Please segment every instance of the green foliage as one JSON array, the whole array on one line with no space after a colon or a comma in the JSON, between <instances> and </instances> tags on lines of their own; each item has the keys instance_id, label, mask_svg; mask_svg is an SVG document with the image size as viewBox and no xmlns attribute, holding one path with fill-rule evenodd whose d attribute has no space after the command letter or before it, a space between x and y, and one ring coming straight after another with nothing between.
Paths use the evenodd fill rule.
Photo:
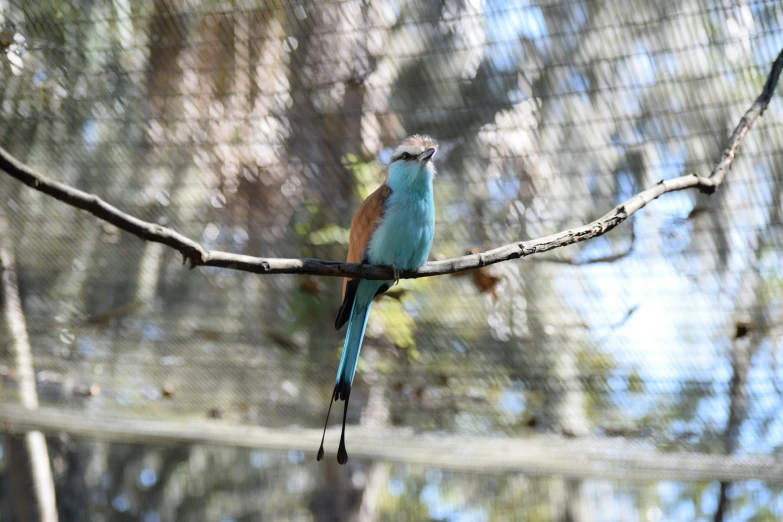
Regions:
<instances>
[{"instance_id":1,"label":"green foliage","mask_svg":"<svg viewBox=\"0 0 783 522\"><path fill-rule=\"evenodd\" d=\"M318 246L332 244L348 246L349 228L343 227L336 224L331 224L311 232L308 224L302 224L301 227L297 224L297 231L300 235L307 236L311 244Z\"/></svg>"},{"instance_id":2,"label":"green foliage","mask_svg":"<svg viewBox=\"0 0 783 522\"><path fill-rule=\"evenodd\" d=\"M613 355L595 350L590 348L584 348L577 353L577 365L586 376L585 385L585 389L588 402L587 408L589 417L597 417L605 409L608 403L607 400L611 390L608 383L609 378L617 368L617 363Z\"/></svg>"},{"instance_id":3,"label":"green foliage","mask_svg":"<svg viewBox=\"0 0 783 522\"><path fill-rule=\"evenodd\" d=\"M638 367L634 367L631 371L627 378L627 387L628 391L634 394L643 394L645 391L645 384L639 373Z\"/></svg>"},{"instance_id":4,"label":"green foliage","mask_svg":"<svg viewBox=\"0 0 783 522\"><path fill-rule=\"evenodd\" d=\"M374 158L362 161L359 157L353 154L347 154L341 160L342 164L354 175L356 190L360 199L363 200L373 192L381 185L385 178L385 168Z\"/></svg>"},{"instance_id":5,"label":"green foliage","mask_svg":"<svg viewBox=\"0 0 783 522\"><path fill-rule=\"evenodd\" d=\"M404 304L399 300L388 298L380 298L375 301L373 305L373 322L381 327L384 337L388 338L399 348L405 349L412 363L421 358L415 348L414 333L416 326L415 321L405 309Z\"/></svg>"}]
</instances>

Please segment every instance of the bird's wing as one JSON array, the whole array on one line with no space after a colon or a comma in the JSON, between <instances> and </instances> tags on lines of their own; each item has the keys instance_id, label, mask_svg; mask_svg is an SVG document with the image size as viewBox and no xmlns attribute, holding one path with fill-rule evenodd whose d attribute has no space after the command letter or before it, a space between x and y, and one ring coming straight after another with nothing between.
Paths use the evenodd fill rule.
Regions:
<instances>
[{"instance_id":1,"label":"bird's wing","mask_svg":"<svg viewBox=\"0 0 783 522\"><path fill-rule=\"evenodd\" d=\"M351 224L347 263L360 263L365 261L367 246L384 213L386 201L392 192L391 188L384 183L379 188L366 198L354 214ZM359 279L344 278L343 287L343 301L335 322L335 328L340 329L347 321L350 316L356 289Z\"/></svg>"},{"instance_id":2,"label":"bird's wing","mask_svg":"<svg viewBox=\"0 0 783 522\"><path fill-rule=\"evenodd\" d=\"M385 203L392 191L385 183L364 200L364 201L354 214L351 224L347 263L360 263L364 258L368 244L384 213ZM345 296L345 289L351 278L345 278L343 288L343 299Z\"/></svg>"}]
</instances>

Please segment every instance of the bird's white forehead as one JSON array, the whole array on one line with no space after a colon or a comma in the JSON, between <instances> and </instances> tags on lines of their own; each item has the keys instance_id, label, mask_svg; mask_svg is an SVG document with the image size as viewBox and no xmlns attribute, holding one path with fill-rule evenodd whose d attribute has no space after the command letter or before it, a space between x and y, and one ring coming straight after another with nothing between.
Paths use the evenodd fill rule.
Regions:
<instances>
[{"instance_id":1,"label":"bird's white forehead","mask_svg":"<svg viewBox=\"0 0 783 522\"><path fill-rule=\"evenodd\" d=\"M432 147L437 149L438 145L436 141L428 136L416 134L408 137L395 149L392 155L392 161L399 158L403 154L407 152L413 156L417 156L427 149Z\"/></svg>"},{"instance_id":2,"label":"bird's white forehead","mask_svg":"<svg viewBox=\"0 0 783 522\"><path fill-rule=\"evenodd\" d=\"M418 155L424 151L425 147L421 145L412 145L404 144L406 145L401 145L396 148L392 155L394 158L406 152L414 156Z\"/></svg>"}]
</instances>

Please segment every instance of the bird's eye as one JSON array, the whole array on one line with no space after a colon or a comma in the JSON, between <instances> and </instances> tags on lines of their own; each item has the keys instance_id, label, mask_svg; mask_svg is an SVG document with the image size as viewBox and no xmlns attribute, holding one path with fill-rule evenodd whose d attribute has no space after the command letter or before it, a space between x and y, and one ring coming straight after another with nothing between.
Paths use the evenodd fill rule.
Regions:
<instances>
[{"instance_id":1,"label":"bird's eye","mask_svg":"<svg viewBox=\"0 0 783 522\"><path fill-rule=\"evenodd\" d=\"M412 158L412 156L410 153L406 152L405 152L399 157L403 160L408 160Z\"/></svg>"}]
</instances>

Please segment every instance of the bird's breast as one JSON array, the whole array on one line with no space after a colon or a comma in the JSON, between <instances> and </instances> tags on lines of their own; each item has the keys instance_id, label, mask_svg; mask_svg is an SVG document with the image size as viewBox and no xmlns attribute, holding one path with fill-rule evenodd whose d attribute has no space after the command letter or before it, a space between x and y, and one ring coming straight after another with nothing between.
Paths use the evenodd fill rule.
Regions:
<instances>
[{"instance_id":1,"label":"bird's breast","mask_svg":"<svg viewBox=\"0 0 783 522\"><path fill-rule=\"evenodd\" d=\"M434 204L431 192L412 195L394 192L387 201L383 218L372 237L369 246L369 259L372 264L389 265L406 270L413 270L426 263L432 244L434 233Z\"/></svg>"}]
</instances>

